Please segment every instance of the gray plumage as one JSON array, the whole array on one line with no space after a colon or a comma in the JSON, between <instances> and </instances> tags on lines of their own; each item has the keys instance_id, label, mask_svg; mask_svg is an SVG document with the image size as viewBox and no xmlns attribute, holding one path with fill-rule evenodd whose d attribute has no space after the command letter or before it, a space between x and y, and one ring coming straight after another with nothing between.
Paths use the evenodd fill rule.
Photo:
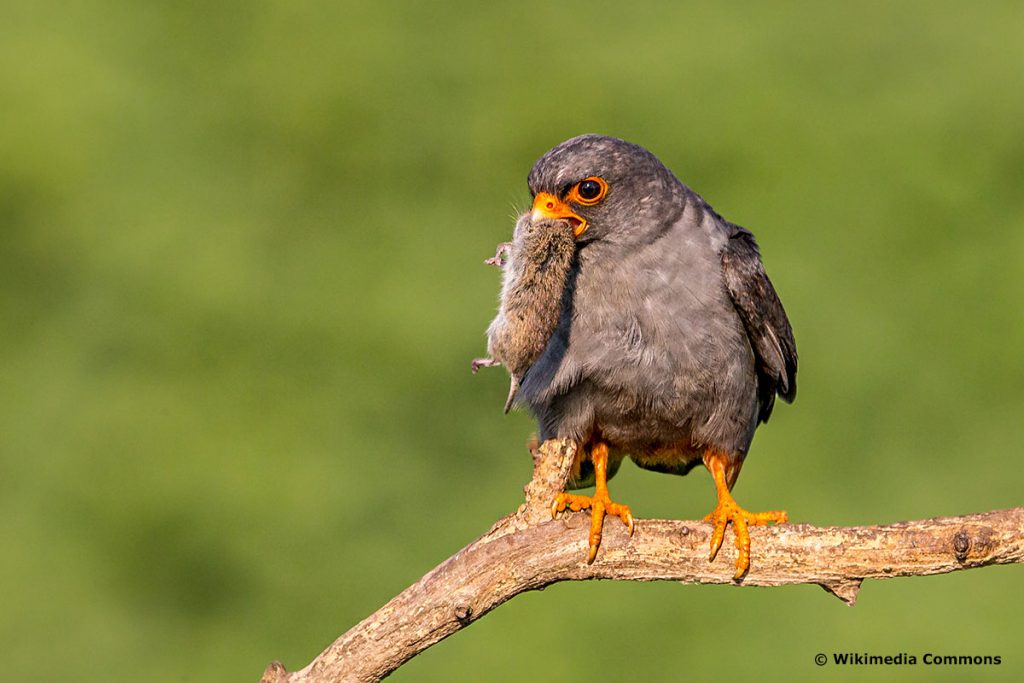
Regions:
<instances>
[{"instance_id":1,"label":"gray plumage","mask_svg":"<svg viewBox=\"0 0 1024 683\"><path fill-rule=\"evenodd\" d=\"M534 341L544 338L547 345L522 373L517 403L525 404L538 420L541 438L570 437L584 446L600 439L611 445L610 476L627 453L640 467L684 475L709 447L729 455L728 484L734 483L758 425L770 417L776 393L788 402L795 398L797 358L794 337L782 305L764 270L753 234L719 216L702 198L682 183L647 150L622 140L586 134L564 142L545 154L529 172L529 190L564 197L571 186L592 175L607 181L607 195L593 206L570 205L588 226L577 239L554 332L546 337L540 329ZM570 486L588 486L592 473L584 465Z\"/></svg>"},{"instance_id":2,"label":"gray plumage","mask_svg":"<svg viewBox=\"0 0 1024 683\"><path fill-rule=\"evenodd\" d=\"M506 413L513 403L521 378L543 352L561 316L566 285L576 246L571 225L564 220L544 220L532 223L527 213L518 220L504 267L500 307L497 315L487 330L489 360L474 362L474 366L503 363L510 374L510 390L505 406Z\"/></svg>"}]
</instances>

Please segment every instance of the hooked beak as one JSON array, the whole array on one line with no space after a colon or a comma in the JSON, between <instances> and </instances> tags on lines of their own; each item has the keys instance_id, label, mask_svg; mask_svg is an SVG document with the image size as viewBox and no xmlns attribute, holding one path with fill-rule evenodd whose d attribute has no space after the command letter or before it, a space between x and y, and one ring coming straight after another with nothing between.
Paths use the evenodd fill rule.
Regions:
<instances>
[{"instance_id":1,"label":"hooked beak","mask_svg":"<svg viewBox=\"0 0 1024 683\"><path fill-rule=\"evenodd\" d=\"M567 220L573 227L574 234L577 238L586 230L587 224L586 220L574 213L566 203L549 193L542 192L537 194L534 200L531 221L535 221L547 219L558 219Z\"/></svg>"}]
</instances>

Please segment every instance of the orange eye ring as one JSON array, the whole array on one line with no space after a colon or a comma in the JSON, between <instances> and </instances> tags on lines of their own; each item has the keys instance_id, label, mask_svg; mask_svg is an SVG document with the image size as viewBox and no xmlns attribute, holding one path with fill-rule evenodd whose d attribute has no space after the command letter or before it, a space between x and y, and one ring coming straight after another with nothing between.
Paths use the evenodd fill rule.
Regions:
<instances>
[{"instance_id":1,"label":"orange eye ring","mask_svg":"<svg viewBox=\"0 0 1024 683\"><path fill-rule=\"evenodd\" d=\"M596 176L590 176L574 185L570 190L567 196L567 200L585 206L590 206L598 203L606 196L608 189L608 184L604 179Z\"/></svg>"}]
</instances>

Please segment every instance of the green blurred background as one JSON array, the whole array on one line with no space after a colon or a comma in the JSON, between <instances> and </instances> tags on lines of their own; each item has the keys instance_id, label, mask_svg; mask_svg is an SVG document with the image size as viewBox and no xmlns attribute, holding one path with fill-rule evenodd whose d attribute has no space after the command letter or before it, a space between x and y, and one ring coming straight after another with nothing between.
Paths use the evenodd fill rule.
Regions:
<instances>
[{"instance_id":1,"label":"green blurred background","mask_svg":"<svg viewBox=\"0 0 1024 683\"><path fill-rule=\"evenodd\" d=\"M6 672L16 680L255 681L272 658L300 669L336 637L517 506L530 471L528 416L501 414L507 383L503 370L469 374L495 306L500 274L482 263L528 201L524 177L535 159L558 141L586 131L612 134L644 144L727 217L754 230L796 330L801 360L800 396L760 431L736 494L750 508L786 507L796 522L861 525L1021 505L1024 392L1024 12L1019 3L718 4L526 3L4 2L0 8L0 305L2 324L0 423L0 632ZM867 583L854 610L814 587L764 589L599 583L564 584L520 597L399 669L397 681L546 680L597 673L604 680L794 679L1022 679L1021 567L999 567L938 577ZM640 517L699 518L715 501L709 476L658 476L626 464L611 490ZM815 667L816 652L1001 654L1004 665L983 669Z\"/></svg>"}]
</instances>

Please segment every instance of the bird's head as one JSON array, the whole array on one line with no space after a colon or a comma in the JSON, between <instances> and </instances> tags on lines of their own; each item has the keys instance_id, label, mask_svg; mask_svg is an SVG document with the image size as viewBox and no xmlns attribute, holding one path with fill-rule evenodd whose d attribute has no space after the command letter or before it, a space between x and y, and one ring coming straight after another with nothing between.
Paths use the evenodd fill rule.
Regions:
<instances>
[{"instance_id":1,"label":"bird's head","mask_svg":"<svg viewBox=\"0 0 1024 683\"><path fill-rule=\"evenodd\" d=\"M671 218L665 212L675 207L681 212L684 201L684 187L655 156L640 146L612 137L590 134L569 139L550 150L537 161L527 179L533 198L532 220L563 219L572 223L577 240L584 242L600 240L622 243L634 242L656 232Z\"/></svg>"}]
</instances>

